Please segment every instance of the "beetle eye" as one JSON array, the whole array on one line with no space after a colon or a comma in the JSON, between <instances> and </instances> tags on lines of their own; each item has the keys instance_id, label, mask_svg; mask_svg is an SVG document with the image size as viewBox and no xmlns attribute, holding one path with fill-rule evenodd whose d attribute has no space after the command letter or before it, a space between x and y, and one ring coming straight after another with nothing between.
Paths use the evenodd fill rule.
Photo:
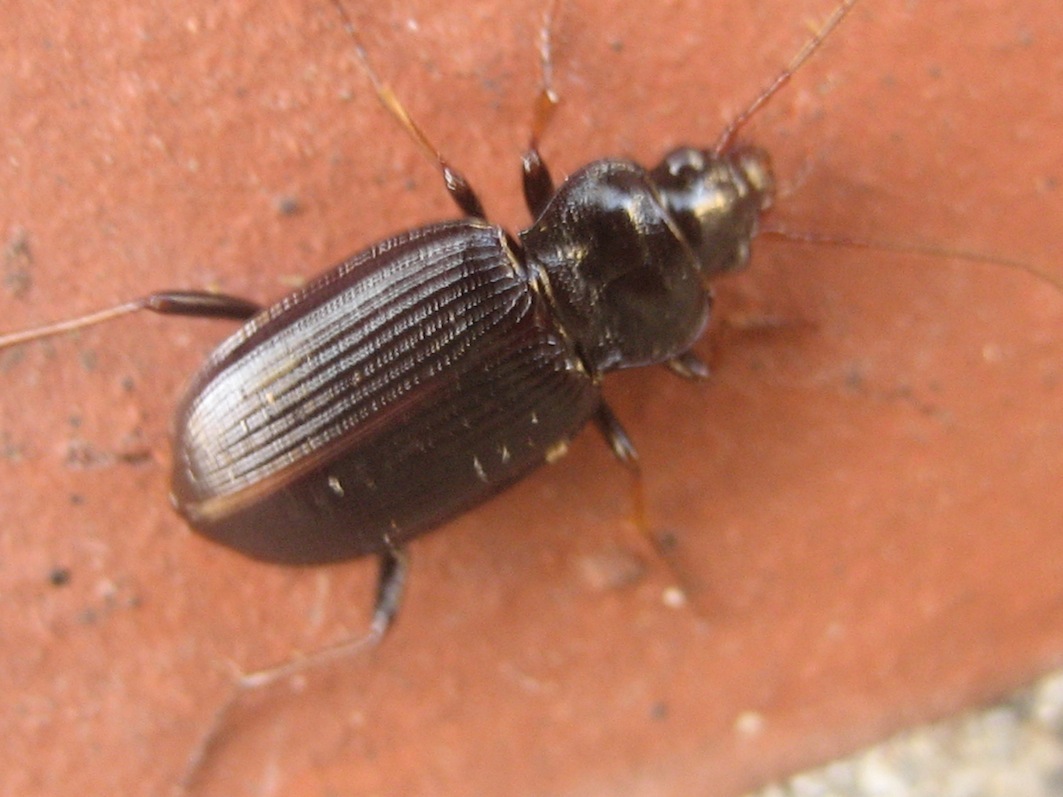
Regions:
<instances>
[{"instance_id":1,"label":"beetle eye","mask_svg":"<svg viewBox=\"0 0 1063 797\"><path fill-rule=\"evenodd\" d=\"M664 161L668 174L672 177L685 182L690 181L698 177L706 168L704 154L699 150L693 148L686 147L674 151L665 157Z\"/></svg>"}]
</instances>

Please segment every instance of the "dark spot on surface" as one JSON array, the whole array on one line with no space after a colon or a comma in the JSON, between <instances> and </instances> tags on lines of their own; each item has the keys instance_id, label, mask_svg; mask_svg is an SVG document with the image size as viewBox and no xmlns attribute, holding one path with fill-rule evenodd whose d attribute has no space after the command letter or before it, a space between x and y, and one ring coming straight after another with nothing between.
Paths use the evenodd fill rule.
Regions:
<instances>
[{"instance_id":1,"label":"dark spot on surface","mask_svg":"<svg viewBox=\"0 0 1063 797\"><path fill-rule=\"evenodd\" d=\"M664 701L658 701L653 704L650 709L650 719L657 721L662 721L668 718L667 717L669 712L668 704Z\"/></svg>"},{"instance_id":2,"label":"dark spot on surface","mask_svg":"<svg viewBox=\"0 0 1063 797\"><path fill-rule=\"evenodd\" d=\"M13 440L6 431L0 434L0 458L13 462L19 462L23 460L24 456L23 448Z\"/></svg>"},{"instance_id":3,"label":"dark spot on surface","mask_svg":"<svg viewBox=\"0 0 1063 797\"><path fill-rule=\"evenodd\" d=\"M48 580L51 585L57 587L65 586L70 583L71 577L71 569L61 566L53 566L48 574Z\"/></svg>"},{"instance_id":4,"label":"dark spot on surface","mask_svg":"<svg viewBox=\"0 0 1063 797\"><path fill-rule=\"evenodd\" d=\"M661 530L655 534L655 539L658 549L665 554L672 553L678 548L678 538L674 531L670 530Z\"/></svg>"},{"instance_id":5,"label":"dark spot on surface","mask_svg":"<svg viewBox=\"0 0 1063 797\"><path fill-rule=\"evenodd\" d=\"M98 619L98 614L96 610L92 608L85 608L76 614L76 621L82 625L94 625Z\"/></svg>"},{"instance_id":6,"label":"dark spot on surface","mask_svg":"<svg viewBox=\"0 0 1063 797\"><path fill-rule=\"evenodd\" d=\"M98 357L95 351L90 351L82 350L79 354L79 358L82 366L85 370L91 372L96 370L98 363Z\"/></svg>"},{"instance_id":7,"label":"dark spot on surface","mask_svg":"<svg viewBox=\"0 0 1063 797\"><path fill-rule=\"evenodd\" d=\"M123 464L134 465L139 465L151 460L151 452L149 448L141 446L139 447L130 448L119 451L115 458Z\"/></svg>"},{"instance_id":8,"label":"dark spot on surface","mask_svg":"<svg viewBox=\"0 0 1063 797\"><path fill-rule=\"evenodd\" d=\"M844 384L846 388L858 392L862 392L866 385L866 377L865 368L862 363L855 362L849 364L846 369L844 377Z\"/></svg>"},{"instance_id":9,"label":"dark spot on surface","mask_svg":"<svg viewBox=\"0 0 1063 797\"><path fill-rule=\"evenodd\" d=\"M64 463L68 468L81 469L100 466L108 463L112 458L85 440L72 440L67 445Z\"/></svg>"},{"instance_id":10,"label":"dark spot on surface","mask_svg":"<svg viewBox=\"0 0 1063 797\"><path fill-rule=\"evenodd\" d=\"M596 551L582 556L579 561L581 573L585 582L596 592L601 592L622 589L637 583L644 577L646 569L644 562L632 551L619 547L614 547Z\"/></svg>"},{"instance_id":11,"label":"dark spot on surface","mask_svg":"<svg viewBox=\"0 0 1063 797\"><path fill-rule=\"evenodd\" d=\"M274 203L276 209L279 214L283 216L292 216L297 214L303 209L302 204L297 197L290 195L282 195L275 198Z\"/></svg>"},{"instance_id":12,"label":"dark spot on surface","mask_svg":"<svg viewBox=\"0 0 1063 797\"><path fill-rule=\"evenodd\" d=\"M18 347L0 351L0 371L6 372L11 370L24 359L25 351L25 347Z\"/></svg>"},{"instance_id":13,"label":"dark spot on surface","mask_svg":"<svg viewBox=\"0 0 1063 797\"><path fill-rule=\"evenodd\" d=\"M3 251L3 285L6 291L16 298L20 298L27 294L32 286L32 277L30 269L33 259L29 245L28 232L19 226L12 233Z\"/></svg>"},{"instance_id":14,"label":"dark spot on surface","mask_svg":"<svg viewBox=\"0 0 1063 797\"><path fill-rule=\"evenodd\" d=\"M64 463L67 467L75 469L86 469L112 466L116 464L137 465L152 461L151 449L143 445L129 444L117 450L110 450L102 449L88 441L80 439L72 439L67 445Z\"/></svg>"}]
</instances>

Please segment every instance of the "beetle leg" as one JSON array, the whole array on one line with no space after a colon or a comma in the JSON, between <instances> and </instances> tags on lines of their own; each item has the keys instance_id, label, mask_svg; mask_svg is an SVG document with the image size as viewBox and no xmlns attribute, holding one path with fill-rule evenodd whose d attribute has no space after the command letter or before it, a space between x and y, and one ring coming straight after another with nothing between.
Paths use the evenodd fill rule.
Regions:
<instances>
[{"instance_id":1,"label":"beetle leg","mask_svg":"<svg viewBox=\"0 0 1063 797\"><path fill-rule=\"evenodd\" d=\"M638 454L631 440L615 415L604 401L599 404L594 417L595 422L616 457L625 465L638 473Z\"/></svg>"},{"instance_id":2,"label":"beetle leg","mask_svg":"<svg viewBox=\"0 0 1063 797\"><path fill-rule=\"evenodd\" d=\"M378 639L383 637L397 614L404 590L409 558L400 548L388 547L380 556L378 581L371 625L371 631Z\"/></svg>"},{"instance_id":3,"label":"beetle leg","mask_svg":"<svg viewBox=\"0 0 1063 797\"><path fill-rule=\"evenodd\" d=\"M630 439L609 407L602 401L595 414L594 420L615 454L629 469L632 479L631 485L632 521L635 527L670 570L685 592L686 579L678 572L666 538L657 533L650 525L646 503L644 486L638 462L638 455Z\"/></svg>"},{"instance_id":4,"label":"beetle leg","mask_svg":"<svg viewBox=\"0 0 1063 797\"><path fill-rule=\"evenodd\" d=\"M681 598L692 592L690 580L674 554L675 540L671 534L658 532L650 524L646 502L644 486L639 466L637 453L629 437L608 405L602 402L597 409L594 420L615 454L629 469L631 476L632 521L635 527L665 564L678 584L676 594Z\"/></svg>"},{"instance_id":5,"label":"beetle leg","mask_svg":"<svg viewBox=\"0 0 1063 797\"><path fill-rule=\"evenodd\" d=\"M259 304L239 297L202 291L160 291L138 299L142 308L161 314L211 318L222 318L236 320L246 320L257 314L262 309Z\"/></svg>"},{"instance_id":6,"label":"beetle leg","mask_svg":"<svg viewBox=\"0 0 1063 797\"><path fill-rule=\"evenodd\" d=\"M368 632L321 649L307 655L264 669L248 673L239 673L236 680L237 691L248 691L265 686L276 681L349 656L375 644L383 637L397 613L401 600L409 558L399 548L390 548L380 555L380 566L372 619Z\"/></svg>"},{"instance_id":7,"label":"beetle leg","mask_svg":"<svg viewBox=\"0 0 1063 797\"><path fill-rule=\"evenodd\" d=\"M707 364L691 351L686 351L666 362L667 367L676 374L686 379L699 380L709 378L710 370Z\"/></svg>"},{"instance_id":8,"label":"beetle leg","mask_svg":"<svg viewBox=\"0 0 1063 797\"><path fill-rule=\"evenodd\" d=\"M548 8L540 33L540 87L534 103L531 133L528 149L522 157L522 182L524 198L533 219L537 219L553 196L555 188L552 178L539 150L539 141L548 126L559 101L559 97L552 85L552 27L560 0L554 0Z\"/></svg>"},{"instance_id":9,"label":"beetle leg","mask_svg":"<svg viewBox=\"0 0 1063 797\"><path fill-rule=\"evenodd\" d=\"M389 546L379 557L379 571L372 618L369 631L353 639L349 639L319 650L309 655L266 669L239 675L237 687L244 690L257 688L314 667L343 658L375 644L383 637L397 614L401 601L408 564L408 557L400 548Z\"/></svg>"},{"instance_id":10,"label":"beetle leg","mask_svg":"<svg viewBox=\"0 0 1063 797\"><path fill-rule=\"evenodd\" d=\"M356 638L346 640L301 657L264 669L248 673L241 672L234 666L235 678L232 690L227 700L218 708L196 746L188 758L180 784L181 794L191 792L206 767L222 737L229 718L245 695L284 679L356 654L378 643L390 626L400 606L409 558L400 548L389 546L380 556L380 566L372 619L369 631Z\"/></svg>"},{"instance_id":11,"label":"beetle leg","mask_svg":"<svg viewBox=\"0 0 1063 797\"><path fill-rule=\"evenodd\" d=\"M0 349L6 348L71 332L106 322L119 317L143 310L169 315L246 320L261 310L259 304L237 297L200 291L161 291L105 309L67 320L7 334L0 335Z\"/></svg>"},{"instance_id":12,"label":"beetle leg","mask_svg":"<svg viewBox=\"0 0 1063 797\"><path fill-rule=\"evenodd\" d=\"M555 187L551 176L546 165L542 159L541 154L536 146L532 146L521 158L523 195L527 206L533 218L537 219L543 211L554 193Z\"/></svg>"},{"instance_id":13,"label":"beetle leg","mask_svg":"<svg viewBox=\"0 0 1063 797\"><path fill-rule=\"evenodd\" d=\"M344 27L354 44L355 52L362 70L368 78L379 101L429 159L433 161L443 177L446 188L455 202L466 216L477 218L486 218L482 205L477 196L463 175L451 166L443 155L417 124L391 87L377 71L370 61L356 26L340 0L333 0L333 4L342 21Z\"/></svg>"}]
</instances>

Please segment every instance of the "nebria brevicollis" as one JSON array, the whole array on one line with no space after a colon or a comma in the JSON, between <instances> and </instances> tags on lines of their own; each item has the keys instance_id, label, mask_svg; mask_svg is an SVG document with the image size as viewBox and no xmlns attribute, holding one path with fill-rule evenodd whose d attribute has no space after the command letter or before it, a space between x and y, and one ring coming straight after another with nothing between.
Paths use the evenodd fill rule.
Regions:
<instances>
[{"instance_id":1,"label":"nebria brevicollis","mask_svg":"<svg viewBox=\"0 0 1063 797\"><path fill-rule=\"evenodd\" d=\"M372 633L381 636L397 610L404 574L403 545L558 457L576 432L593 420L621 460L635 467L636 451L600 394L602 376L617 369L665 363L683 376L696 377L705 369L690 351L709 321L711 278L746 265L760 217L771 206L774 180L764 151L736 143L740 129L821 44L857 1L845 0L791 62L725 130L712 148L677 148L651 170L624 159L598 159L555 186L537 147L557 100L551 85L550 8L542 37L542 77L529 147L522 160L524 196L535 223L515 235L487 221L474 191L435 149L370 64L344 8L336 4L379 99L438 166L463 218L403 232L362 251L266 309L244 299L202 292L164 291L83 318L0 337L0 348L69 331L143 308L165 314L231 318L247 322L209 357L178 406L175 427L171 500L195 531L260 560L311 565L371 554L382 562Z\"/></svg>"}]
</instances>

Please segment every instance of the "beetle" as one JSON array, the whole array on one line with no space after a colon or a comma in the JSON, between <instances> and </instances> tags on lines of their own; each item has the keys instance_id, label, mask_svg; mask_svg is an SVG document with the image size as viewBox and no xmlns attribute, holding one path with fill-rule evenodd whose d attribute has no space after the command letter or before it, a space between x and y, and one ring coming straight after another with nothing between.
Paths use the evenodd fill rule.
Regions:
<instances>
[{"instance_id":1,"label":"beetle","mask_svg":"<svg viewBox=\"0 0 1063 797\"><path fill-rule=\"evenodd\" d=\"M707 74L704 75L706 81L709 81L709 75ZM708 33L707 32L706 36L712 35ZM710 483L711 485L711 482Z\"/></svg>"},{"instance_id":2,"label":"beetle","mask_svg":"<svg viewBox=\"0 0 1063 797\"><path fill-rule=\"evenodd\" d=\"M557 102L550 80L551 5L543 31L542 79L529 146L522 159L523 192L534 224L514 235L488 221L476 193L419 129L388 85L376 73L341 2L335 2L379 100L438 165L447 190L465 217L399 233L356 254L268 308L239 297L196 291L161 291L88 317L0 337L0 349L142 310L182 316L235 319L246 322L214 351L192 381L175 414L171 502L196 532L256 559L283 564L322 564L370 554L381 560L372 632L381 636L396 613L405 580L404 543L490 497L566 451L571 436L593 420L620 461L637 468L635 447L600 393L602 377L613 370L664 364L688 378L708 372L691 350L709 322L711 279L746 265L760 217L771 207L775 183L766 152L736 142L742 127L834 30L858 0L843 0L789 66L727 127L712 148L678 147L651 170L618 157L593 161L555 186L537 144Z\"/></svg>"}]
</instances>

